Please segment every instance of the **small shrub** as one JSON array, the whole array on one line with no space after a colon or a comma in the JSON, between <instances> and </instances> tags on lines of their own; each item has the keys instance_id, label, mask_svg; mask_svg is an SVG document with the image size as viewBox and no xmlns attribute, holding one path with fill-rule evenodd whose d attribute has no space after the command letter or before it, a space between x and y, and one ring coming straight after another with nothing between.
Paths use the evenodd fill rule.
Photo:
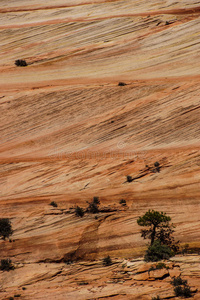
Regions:
<instances>
[{"instance_id":1,"label":"small shrub","mask_svg":"<svg viewBox=\"0 0 200 300\"><path fill-rule=\"evenodd\" d=\"M98 206L100 203L99 197L93 197L93 203L97 204Z\"/></svg>"},{"instance_id":2,"label":"small shrub","mask_svg":"<svg viewBox=\"0 0 200 300\"><path fill-rule=\"evenodd\" d=\"M168 268L165 263L160 262L156 265L156 269L165 269L163 268L167 269Z\"/></svg>"},{"instance_id":3,"label":"small shrub","mask_svg":"<svg viewBox=\"0 0 200 300\"><path fill-rule=\"evenodd\" d=\"M15 270L14 269L14 265L13 267L12 263L10 259L2 259L1 261L0 270L5 271Z\"/></svg>"},{"instance_id":4,"label":"small shrub","mask_svg":"<svg viewBox=\"0 0 200 300\"><path fill-rule=\"evenodd\" d=\"M14 298L13 297L9 297L9 300L14 300Z\"/></svg>"},{"instance_id":5,"label":"small shrub","mask_svg":"<svg viewBox=\"0 0 200 300\"><path fill-rule=\"evenodd\" d=\"M159 162L155 162L154 165L155 167L152 171L153 173L160 172L160 166Z\"/></svg>"},{"instance_id":6,"label":"small shrub","mask_svg":"<svg viewBox=\"0 0 200 300\"><path fill-rule=\"evenodd\" d=\"M99 210L98 205L100 204L99 197L93 197L93 201L92 202L88 202L88 204L89 204L87 208L87 212L95 214L99 212Z\"/></svg>"},{"instance_id":7,"label":"small shrub","mask_svg":"<svg viewBox=\"0 0 200 300\"><path fill-rule=\"evenodd\" d=\"M7 238L11 235L12 235L13 232L10 220L7 218L1 218L0 221L0 235L5 241L5 238Z\"/></svg>"},{"instance_id":8,"label":"small shrub","mask_svg":"<svg viewBox=\"0 0 200 300\"><path fill-rule=\"evenodd\" d=\"M156 297L152 297L152 300L160 300L162 299L158 296Z\"/></svg>"},{"instance_id":9,"label":"small shrub","mask_svg":"<svg viewBox=\"0 0 200 300\"><path fill-rule=\"evenodd\" d=\"M89 205L87 209L87 212L95 214L99 212L99 209L97 204L92 202L90 203L89 204Z\"/></svg>"},{"instance_id":10,"label":"small shrub","mask_svg":"<svg viewBox=\"0 0 200 300\"><path fill-rule=\"evenodd\" d=\"M123 86L127 85L127 84L123 82L119 82L118 85L119 86Z\"/></svg>"},{"instance_id":11,"label":"small shrub","mask_svg":"<svg viewBox=\"0 0 200 300\"><path fill-rule=\"evenodd\" d=\"M128 175L125 177L127 178L127 182L132 182L133 181L132 176Z\"/></svg>"},{"instance_id":12,"label":"small shrub","mask_svg":"<svg viewBox=\"0 0 200 300\"><path fill-rule=\"evenodd\" d=\"M177 297L181 297L188 298L192 297L192 295L191 288L188 286L184 286L178 285L180 286L176 286L174 289L175 294Z\"/></svg>"},{"instance_id":13,"label":"small shrub","mask_svg":"<svg viewBox=\"0 0 200 300\"><path fill-rule=\"evenodd\" d=\"M18 66L23 67L27 66L27 64L25 60L21 59L17 59L16 61L15 59L15 65Z\"/></svg>"},{"instance_id":14,"label":"small shrub","mask_svg":"<svg viewBox=\"0 0 200 300\"><path fill-rule=\"evenodd\" d=\"M175 287L174 290L175 294L177 297L182 296L183 296L183 289L181 285L179 285Z\"/></svg>"},{"instance_id":15,"label":"small shrub","mask_svg":"<svg viewBox=\"0 0 200 300\"><path fill-rule=\"evenodd\" d=\"M155 162L154 165L155 167L159 167L160 166L159 162Z\"/></svg>"},{"instance_id":16,"label":"small shrub","mask_svg":"<svg viewBox=\"0 0 200 300\"><path fill-rule=\"evenodd\" d=\"M21 297L21 294L15 294L14 297L15 297L18 298L16 297Z\"/></svg>"},{"instance_id":17,"label":"small shrub","mask_svg":"<svg viewBox=\"0 0 200 300\"><path fill-rule=\"evenodd\" d=\"M148 248L144 257L144 260L148 262L148 261L152 261L154 262L164 259L168 259L174 255L173 251L166 245L162 245L159 240L156 240L151 247L151 244Z\"/></svg>"},{"instance_id":18,"label":"small shrub","mask_svg":"<svg viewBox=\"0 0 200 300\"><path fill-rule=\"evenodd\" d=\"M187 280L184 280L179 276L174 278L173 279L171 283L173 286L177 286L181 285L186 286L187 284Z\"/></svg>"},{"instance_id":19,"label":"small shrub","mask_svg":"<svg viewBox=\"0 0 200 300\"><path fill-rule=\"evenodd\" d=\"M122 199L118 202L123 206L126 206L126 200Z\"/></svg>"},{"instance_id":20,"label":"small shrub","mask_svg":"<svg viewBox=\"0 0 200 300\"><path fill-rule=\"evenodd\" d=\"M186 285L188 286L184 286L183 289L183 295L185 298L189 298L192 297L192 294L190 286Z\"/></svg>"},{"instance_id":21,"label":"small shrub","mask_svg":"<svg viewBox=\"0 0 200 300\"><path fill-rule=\"evenodd\" d=\"M83 285L88 285L88 282L84 281L80 282L77 283L77 284L82 286Z\"/></svg>"},{"instance_id":22,"label":"small shrub","mask_svg":"<svg viewBox=\"0 0 200 300\"><path fill-rule=\"evenodd\" d=\"M84 211L81 207L77 206L75 209L75 214L80 217L83 217L84 215Z\"/></svg>"},{"instance_id":23,"label":"small shrub","mask_svg":"<svg viewBox=\"0 0 200 300\"><path fill-rule=\"evenodd\" d=\"M167 269L170 267L167 267L165 263L160 262L157 264L156 265L154 268L153 266L149 268L148 272L149 270L149 272L154 270L161 269L165 269L163 268Z\"/></svg>"},{"instance_id":24,"label":"small shrub","mask_svg":"<svg viewBox=\"0 0 200 300\"><path fill-rule=\"evenodd\" d=\"M174 291L176 296L179 297L189 298L192 297L192 292L190 287L187 282L187 280L184 280L179 276L173 279L171 283L174 287Z\"/></svg>"},{"instance_id":25,"label":"small shrub","mask_svg":"<svg viewBox=\"0 0 200 300\"><path fill-rule=\"evenodd\" d=\"M112 264L112 261L109 255L103 259L103 264L104 266L108 266Z\"/></svg>"},{"instance_id":26,"label":"small shrub","mask_svg":"<svg viewBox=\"0 0 200 300\"><path fill-rule=\"evenodd\" d=\"M51 206L56 207L58 206L56 202L52 201L50 204Z\"/></svg>"}]
</instances>

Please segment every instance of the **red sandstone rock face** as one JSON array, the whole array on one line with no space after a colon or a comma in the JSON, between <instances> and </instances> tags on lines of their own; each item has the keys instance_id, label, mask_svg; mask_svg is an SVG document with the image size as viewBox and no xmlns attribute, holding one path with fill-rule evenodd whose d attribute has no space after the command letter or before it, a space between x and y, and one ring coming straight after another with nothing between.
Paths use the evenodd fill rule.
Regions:
<instances>
[{"instance_id":1,"label":"red sandstone rock face","mask_svg":"<svg viewBox=\"0 0 200 300\"><path fill-rule=\"evenodd\" d=\"M142 299L149 300L158 295L163 299L180 299L175 297L171 283L173 276L169 275L175 270L179 270L183 278L187 279L192 291L195 292L199 279L199 256L195 255L191 256L180 257L174 259L176 267L172 266L168 261L165 266L170 269L164 269L152 271L147 270L141 273L141 268L144 267L144 262L139 259L135 260L114 260L112 265L106 267L102 265L102 261L95 261L91 262L85 261L79 262L75 262L71 264L57 263L46 263L16 264L16 269L13 271L0 273L0 277L2 284L2 296L4 300L9 296L20 294L22 299L42 299L45 295L50 299L76 299ZM186 266L188 266L192 275L186 275ZM196 292L193 299L199 299L200 293ZM150 268L153 264L148 264ZM177 260L180 265L177 265Z\"/></svg>"},{"instance_id":2,"label":"red sandstone rock face","mask_svg":"<svg viewBox=\"0 0 200 300\"><path fill-rule=\"evenodd\" d=\"M64 260L97 260L108 255L117 259L140 257L144 252L147 243L142 240L136 219L148 209L162 210L170 215L176 227L175 237L183 244L189 243L190 248L200 248L199 190L200 171L199 147L200 127L199 118L200 80L199 63L199 20L200 3L193 1L107 1L44 1L2 1L0 5L0 72L0 111L1 115L0 156L0 193L1 217L9 217L13 225L13 242L0 241L1 258L9 257L20 267L9 273L1 273L3 298L12 296L24 285L31 286L30 290L23 291L24 299L42 299L46 296L53 299L106 299L111 296L115 299L148 299L157 294L166 292L173 296L167 277L160 282L160 272L156 281L151 282L147 271L121 274L113 266L105 269L96 263L85 262L86 267L80 267L79 263L65 267ZM185 256L180 267L169 269L170 278L180 273L187 277L194 287L198 287L199 271L197 261L184 264ZM96 220L90 213L81 218L76 217L72 208L78 205L85 208L95 195L100 197L102 211ZM28 67L18 67L14 64L16 59L26 59ZM159 173L152 172L156 161L160 163L161 168ZM120 199L125 199L128 204L124 207L119 204ZM134 179L130 184L125 181L128 174ZM59 206L54 208L48 204L54 200ZM138 267L146 270L147 266L140 262ZM125 82L126 86L118 86L118 81ZM78 285L88 280L90 285ZM53 279L53 285L48 284Z\"/></svg>"}]
</instances>

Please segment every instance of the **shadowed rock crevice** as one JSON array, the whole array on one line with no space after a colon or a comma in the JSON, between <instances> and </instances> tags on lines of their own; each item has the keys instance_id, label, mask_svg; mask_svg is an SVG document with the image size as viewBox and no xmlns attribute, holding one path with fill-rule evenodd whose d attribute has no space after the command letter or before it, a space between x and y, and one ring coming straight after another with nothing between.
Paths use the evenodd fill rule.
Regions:
<instances>
[{"instance_id":1,"label":"shadowed rock crevice","mask_svg":"<svg viewBox=\"0 0 200 300\"><path fill-rule=\"evenodd\" d=\"M93 260L97 258L98 256L99 250L99 246L98 244L99 240L99 236L98 232L100 225L111 215L107 215L103 217L101 217L92 224L86 227L83 232L79 241L77 249L71 254L70 253L70 258L72 261L75 260L81 260L79 259L86 260ZM65 254L65 260L67 256L68 258L68 254Z\"/></svg>"}]
</instances>

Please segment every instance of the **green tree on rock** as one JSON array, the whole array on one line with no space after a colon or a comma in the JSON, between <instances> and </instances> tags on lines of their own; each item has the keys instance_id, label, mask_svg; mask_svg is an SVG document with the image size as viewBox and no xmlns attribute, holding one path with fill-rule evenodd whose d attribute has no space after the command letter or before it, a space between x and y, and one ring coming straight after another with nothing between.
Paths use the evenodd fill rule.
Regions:
<instances>
[{"instance_id":1,"label":"green tree on rock","mask_svg":"<svg viewBox=\"0 0 200 300\"><path fill-rule=\"evenodd\" d=\"M179 248L178 246L178 242L175 242L173 237L172 235L174 231L174 225L170 224L171 218L164 213L152 210L148 210L144 215L138 218L137 222L139 226L142 226L147 228L141 230L141 236L145 239L150 239L150 245L147 251L146 258L151 252L151 257L154 257L158 256L158 260L162 258L162 253L163 251L163 258L168 258L166 257L164 253L169 252L169 257L173 255L173 253L177 252ZM154 252L156 252L155 256L154 256ZM170 248L168 249L168 251L166 247ZM156 254L159 252L159 255Z\"/></svg>"}]
</instances>

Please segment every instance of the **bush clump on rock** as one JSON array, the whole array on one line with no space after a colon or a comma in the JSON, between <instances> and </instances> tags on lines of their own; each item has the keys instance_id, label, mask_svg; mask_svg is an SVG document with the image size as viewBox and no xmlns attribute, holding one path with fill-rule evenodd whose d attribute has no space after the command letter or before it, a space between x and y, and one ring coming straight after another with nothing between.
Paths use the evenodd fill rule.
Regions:
<instances>
[{"instance_id":1,"label":"bush clump on rock","mask_svg":"<svg viewBox=\"0 0 200 300\"><path fill-rule=\"evenodd\" d=\"M112 264L112 261L109 255L107 257L103 258L103 264L104 266L108 266Z\"/></svg>"},{"instance_id":2,"label":"bush clump on rock","mask_svg":"<svg viewBox=\"0 0 200 300\"><path fill-rule=\"evenodd\" d=\"M163 269L169 269L168 265L167 267L165 263L161 262L159 262L159 264L158 262L154 268L154 266L150 267L148 271L150 272L151 271L157 270L160 269L158 270Z\"/></svg>"},{"instance_id":3,"label":"bush clump on rock","mask_svg":"<svg viewBox=\"0 0 200 300\"><path fill-rule=\"evenodd\" d=\"M173 286L177 286L181 285L186 286L187 284L187 280L183 280L179 275L178 277L174 277L171 283Z\"/></svg>"},{"instance_id":4,"label":"bush clump on rock","mask_svg":"<svg viewBox=\"0 0 200 300\"><path fill-rule=\"evenodd\" d=\"M17 59L16 61L15 59L15 65L18 66L23 67L27 66L27 62L25 60L21 59Z\"/></svg>"},{"instance_id":5,"label":"bush clump on rock","mask_svg":"<svg viewBox=\"0 0 200 300\"><path fill-rule=\"evenodd\" d=\"M159 162L155 162L154 165L155 169L153 169L153 171L154 173L159 172L160 172L160 166Z\"/></svg>"},{"instance_id":6,"label":"bush clump on rock","mask_svg":"<svg viewBox=\"0 0 200 300\"><path fill-rule=\"evenodd\" d=\"M146 251L144 258L145 261L147 262L152 261L154 262L165 259L168 259L174 255L174 252L166 245L162 245L160 241L158 240L157 240L151 245L150 245Z\"/></svg>"},{"instance_id":7,"label":"bush clump on rock","mask_svg":"<svg viewBox=\"0 0 200 300\"><path fill-rule=\"evenodd\" d=\"M191 290L189 286L182 286L184 287L180 286L178 286L174 288L175 295L178 297L182 297L187 298L193 297L192 296Z\"/></svg>"},{"instance_id":8,"label":"bush clump on rock","mask_svg":"<svg viewBox=\"0 0 200 300\"><path fill-rule=\"evenodd\" d=\"M126 206L126 200L122 199L118 202L123 206Z\"/></svg>"},{"instance_id":9,"label":"bush clump on rock","mask_svg":"<svg viewBox=\"0 0 200 300\"><path fill-rule=\"evenodd\" d=\"M95 196L94 198L93 196L93 203L97 204L98 206L100 203L99 197Z\"/></svg>"},{"instance_id":10,"label":"bush clump on rock","mask_svg":"<svg viewBox=\"0 0 200 300\"><path fill-rule=\"evenodd\" d=\"M12 265L12 261L9 259L2 259L1 262L0 266L0 270L5 271L7 271L14 270L14 266Z\"/></svg>"},{"instance_id":11,"label":"bush clump on rock","mask_svg":"<svg viewBox=\"0 0 200 300\"><path fill-rule=\"evenodd\" d=\"M187 280L184 280L179 276L173 279L171 283L174 287L174 291L177 298L178 297L189 298L193 296L192 293L191 289L187 282Z\"/></svg>"},{"instance_id":12,"label":"bush clump on rock","mask_svg":"<svg viewBox=\"0 0 200 300\"><path fill-rule=\"evenodd\" d=\"M129 181L129 183L133 181L132 176L128 175L126 177L128 183Z\"/></svg>"},{"instance_id":13,"label":"bush clump on rock","mask_svg":"<svg viewBox=\"0 0 200 300\"><path fill-rule=\"evenodd\" d=\"M79 217L83 217L84 215L84 211L81 207L77 206L76 206L75 210L75 214Z\"/></svg>"},{"instance_id":14,"label":"bush clump on rock","mask_svg":"<svg viewBox=\"0 0 200 300\"><path fill-rule=\"evenodd\" d=\"M90 213L91 213L95 214L99 212L99 208L98 206L100 203L99 197L93 197L93 198L92 202L88 202L88 206L86 211Z\"/></svg>"},{"instance_id":15,"label":"bush clump on rock","mask_svg":"<svg viewBox=\"0 0 200 300\"><path fill-rule=\"evenodd\" d=\"M13 232L11 223L9 219L7 218L1 218L0 221L0 237L1 237L5 240L7 238L9 238L10 234L11 236Z\"/></svg>"},{"instance_id":16,"label":"bush clump on rock","mask_svg":"<svg viewBox=\"0 0 200 300\"><path fill-rule=\"evenodd\" d=\"M58 206L56 202L52 201L50 204L51 206L56 207Z\"/></svg>"},{"instance_id":17,"label":"bush clump on rock","mask_svg":"<svg viewBox=\"0 0 200 300\"><path fill-rule=\"evenodd\" d=\"M97 204L92 202L90 203L89 204L87 210L87 212L95 214L99 212L99 209Z\"/></svg>"},{"instance_id":18,"label":"bush clump on rock","mask_svg":"<svg viewBox=\"0 0 200 300\"><path fill-rule=\"evenodd\" d=\"M118 85L119 86L123 86L127 85L127 84L123 82L119 82Z\"/></svg>"}]
</instances>

